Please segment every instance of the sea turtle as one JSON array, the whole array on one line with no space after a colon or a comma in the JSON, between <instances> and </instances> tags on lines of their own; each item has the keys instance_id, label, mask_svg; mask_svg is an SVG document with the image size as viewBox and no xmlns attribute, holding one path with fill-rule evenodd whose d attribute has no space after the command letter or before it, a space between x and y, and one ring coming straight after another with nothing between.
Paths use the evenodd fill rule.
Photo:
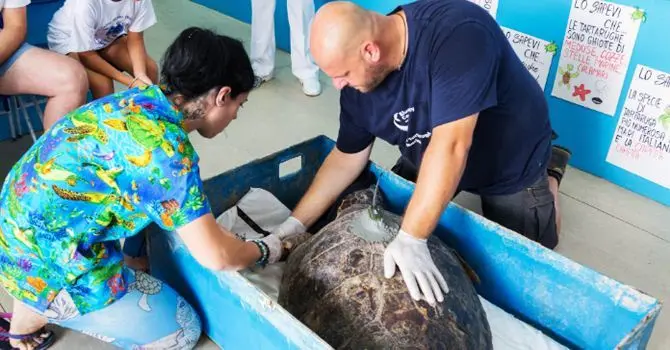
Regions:
<instances>
[{"instance_id":1,"label":"sea turtle","mask_svg":"<svg viewBox=\"0 0 670 350\"><path fill-rule=\"evenodd\" d=\"M153 150L160 147L168 157L174 156L174 148L164 137L166 129L165 123L160 123L138 114L129 114L125 119L110 119L102 122L107 126L118 131L128 132L133 140L144 148L145 152L141 155L137 156L125 156L131 163L139 167L143 167L149 164Z\"/></svg>"},{"instance_id":2,"label":"sea turtle","mask_svg":"<svg viewBox=\"0 0 670 350\"><path fill-rule=\"evenodd\" d=\"M68 200L75 201L81 201L90 203L108 205L108 204L119 203L125 208L130 211L134 211L135 210L130 201L123 196L118 195L114 193L90 192L77 192L60 187L56 185L51 185L52 188L58 197Z\"/></svg>"},{"instance_id":3,"label":"sea turtle","mask_svg":"<svg viewBox=\"0 0 670 350\"><path fill-rule=\"evenodd\" d=\"M561 77L561 79L559 82L559 86L565 85L569 90L570 86L571 79L578 77L580 73L576 69L573 73L573 69L575 68L573 64L568 64L565 69L563 67L559 67L559 72L558 72Z\"/></svg>"},{"instance_id":4,"label":"sea turtle","mask_svg":"<svg viewBox=\"0 0 670 350\"><path fill-rule=\"evenodd\" d=\"M150 275L138 270L135 273L135 280L129 286L128 291L137 290L143 294L138 302L138 306L149 313L151 309L148 303L148 295L154 295L159 293L163 286L163 282L157 279L153 278Z\"/></svg>"},{"instance_id":5,"label":"sea turtle","mask_svg":"<svg viewBox=\"0 0 670 350\"><path fill-rule=\"evenodd\" d=\"M64 132L73 136L67 138L67 142L76 142L88 137L92 137L101 143L106 144L108 141L108 135L98 126L99 119L93 111L87 110L86 111L73 113L70 117L74 127L68 127L63 129Z\"/></svg>"},{"instance_id":6,"label":"sea turtle","mask_svg":"<svg viewBox=\"0 0 670 350\"><path fill-rule=\"evenodd\" d=\"M348 194L338 207L336 218L313 236L293 249L287 260L279 291L278 303L333 347L339 349L392 349L401 348L424 349L492 349L492 335L485 313L474 287L456 254L436 236L428 239L429 249L436 265L447 281L449 288L442 303L431 306L423 300L417 302L411 298L401 274L397 272L391 280L383 277L383 255L385 246L393 239L400 225L400 217L383 209L384 196L377 196L381 220L372 220L368 212L374 194L371 187Z\"/></svg>"},{"instance_id":7,"label":"sea turtle","mask_svg":"<svg viewBox=\"0 0 670 350\"><path fill-rule=\"evenodd\" d=\"M647 18L647 16L645 10L638 8L640 7L635 7L635 9L631 15L631 19L636 20L641 20L642 22L646 22Z\"/></svg>"},{"instance_id":8,"label":"sea turtle","mask_svg":"<svg viewBox=\"0 0 670 350\"><path fill-rule=\"evenodd\" d=\"M557 52L558 46L554 41L551 41L551 42L545 45L545 52L554 54Z\"/></svg>"},{"instance_id":9,"label":"sea turtle","mask_svg":"<svg viewBox=\"0 0 670 350\"><path fill-rule=\"evenodd\" d=\"M124 171L124 167L116 167L111 169L107 169L101 165L94 162L85 162L81 165L84 167L89 167L94 168L93 172L101 181L113 189L114 189L115 193L120 194L121 192L115 179Z\"/></svg>"},{"instance_id":10,"label":"sea turtle","mask_svg":"<svg viewBox=\"0 0 670 350\"><path fill-rule=\"evenodd\" d=\"M79 177L74 173L57 164L56 160L61 154L54 155L47 161L42 163L39 158L39 153L38 151L36 160L33 167L39 177L44 180L57 181L63 181L67 183L71 186L75 185Z\"/></svg>"}]
</instances>

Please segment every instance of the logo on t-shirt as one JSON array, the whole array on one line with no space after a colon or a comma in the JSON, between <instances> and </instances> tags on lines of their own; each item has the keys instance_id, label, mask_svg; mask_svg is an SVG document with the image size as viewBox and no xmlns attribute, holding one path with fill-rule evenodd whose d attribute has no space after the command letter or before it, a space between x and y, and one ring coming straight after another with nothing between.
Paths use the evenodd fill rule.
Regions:
<instances>
[{"instance_id":1,"label":"logo on t-shirt","mask_svg":"<svg viewBox=\"0 0 670 350\"><path fill-rule=\"evenodd\" d=\"M411 114L415 110L414 107L410 107L402 111L394 113L393 118L393 122L396 127L400 130L404 132L408 132L408 127L409 121Z\"/></svg>"},{"instance_id":2,"label":"logo on t-shirt","mask_svg":"<svg viewBox=\"0 0 670 350\"><path fill-rule=\"evenodd\" d=\"M126 33L126 30L129 26L132 20L131 16L118 16L111 21L96 30L95 37L96 43L100 48L104 48L115 40L122 35Z\"/></svg>"},{"instance_id":3,"label":"logo on t-shirt","mask_svg":"<svg viewBox=\"0 0 670 350\"><path fill-rule=\"evenodd\" d=\"M417 144L422 144L424 139L427 139L431 137L432 133L428 131L424 133L417 133L410 137L405 140L406 146L408 148Z\"/></svg>"}]
</instances>

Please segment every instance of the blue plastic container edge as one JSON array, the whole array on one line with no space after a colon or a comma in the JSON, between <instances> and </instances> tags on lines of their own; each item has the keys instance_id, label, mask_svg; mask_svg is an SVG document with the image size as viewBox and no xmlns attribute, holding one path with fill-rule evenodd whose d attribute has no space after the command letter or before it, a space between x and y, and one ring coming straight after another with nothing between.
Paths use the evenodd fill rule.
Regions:
<instances>
[{"instance_id":1,"label":"blue plastic container edge","mask_svg":"<svg viewBox=\"0 0 670 350\"><path fill-rule=\"evenodd\" d=\"M228 300L242 310L248 310L249 318L260 319L269 324L282 334L282 341L273 338L273 345L277 348L300 349L312 349L319 350L332 348L302 323L296 319L272 300L255 285L242 276L239 272L212 272L201 266L192 256L179 236L174 235L168 236L165 231L152 226L148 236L151 248L164 248L170 252L157 252L158 258L153 258L151 263L158 262L171 265L180 264L188 264L199 267L197 272L182 276L181 282L191 279L193 281L197 280L203 273L215 277L219 287L224 288L220 293L232 295L235 300ZM214 318L211 311L208 311L201 306L209 300L202 300L185 285L170 285L180 292L181 296L188 300L200 315L204 333L211 336L211 332L221 324L210 325L205 318ZM155 276L167 282L176 277L174 275L166 276L159 271ZM226 348L213 337L209 338L221 348ZM253 330L257 331L260 327L256 325ZM157 235L162 235L157 239L152 239ZM166 246L156 246L161 243ZM282 342L287 346L282 348ZM169 256L169 261L164 259Z\"/></svg>"},{"instance_id":2,"label":"blue plastic container edge","mask_svg":"<svg viewBox=\"0 0 670 350\"><path fill-rule=\"evenodd\" d=\"M309 328L276 303L260 289L248 280L238 272L218 272L214 273L219 280L227 283L226 286L231 292L240 296L240 300L246 304L246 307L254 310L280 331L284 336L300 349L333 349ZM184 249L186 254L190 256L187 249L180 241L174 250Z\"/></svg>"},{"instance_id":3,"label":"blue plastic container edge","mask_svg":"<svg viewBox=\"0 0 670 350\"><path fill-rule=\"evenodd\" d=\"M537 305L525 304L523 299L513 298L513 303L521 301L521 305L504 305L509 300L492 298L484 293L482 295L500 307L544 332L565 345L579 348L583 347L604 346L608 348L637 348L647 343L662 304L655 299L574 262L523 237L483 218L477 214L463 208L451 202L441 219L440 226L449 225L446 218L455 221L452 225L470 224L476 226L483 222L484 235L492 237L500 237L504 249L527 255L531 263L538 264L537 268L546 270L548 266L559 274L567 275L573 285L567 288L574 288L574 282L596 291L587 293L586 298L597 297L598 306L612 308L604 311L618 313L619 308L629 310L622 313L624 325L620 324L614 335L606 334L610 338L614 337L612 342L593 344L597 340L575 339L582 342L576 345L564 337L558 336L541 322L553 322L543 319L542 309L538 312ZM321 339L299 322L290 322L296 319L282 308L272 308L263 297L257 298L253 296L254 292L265 294L236 272L235 277L228 275L215 275L231 286L223 286L235 290L232 296L244 304L243 308L255 313L253 320L267 318L272 325L285 334L283 341L293 342L301 348L316 346L313 342L318 339L317 344L328 347ZM249 169L250 164L270 168L272 164L258 164L271 162L276 166L284 161L306 153L316 163L321 162L335 143L328 137L321 135L261 158L219 175L211 186L226 185L228 176ZM384 170L371 161L370 169L381 178L380 187L390 187L399 206L388 209L397 213L403 211L412 192L414 185ZM169 258L197 264L187 251ZM246 189L240 187L229 193L230 197L241 196ZM523 312L542 319L529 319ZM488 270L488 266L472 266L477 271L479 267ZM635 302L633 311L626 303ZM567 332L566 336L571 337L581 335ZM312 152L315 147L323 148L320 152ZM443 240L445 232L436 232ZM216 213L220 213L222 208L212 209ZM225 203L225 209L234 203ZM305 174L296 174L288 176L305 176ZM631 321L630 331L625 331ZM296 203L285 203L290 207ZM303 164L309 160L303 157ZM516 291L516 287L512 285L511 290ZM528 310L529 305L535 310ZM474 254L487 254L483 252Z\"/></svg>"},{"instance_id":4,"label":"blue plastic container edge","mask_svg":"<svg viewBox=\"0 0 670 350\"><path fill-rule=\"evenodd\" d=\"M653 329L653 323L656 319L662 307L662 302L640 290L622 283L565 257L557 252L546 248L535 242L492 221L453 202L450 202L442 215L438 226L449 227L447 218L452 212L471 218L472 222L487 223L487 228L503 238L508 246L524 251L537 262L549 261L562 267L567 271L580 270L582 276L578 276L590 283L594 280L611 287L608 295L613 302L622 295L633 298L632 302L640 302L640 308L648 305L650 309L646 314L617 345L620 348L628 348L635 338L645 337L649 338ZM376 176L381 178L380 187L386 187L383 182L391 182L395 189L404 189L403 208L397 207L388 208L399 214L403 213L415 188L414 184L386 170L372 161L369 168ZM502 308L554 338L572 346L577 346L567 339L559 335L552 329L525 315L520 310L497 304ZM317 140L324 143L329 150L336 146L334 141L326 136L322 135L301 144L312 142ZM445 232L435 231L436 235L449 242ZM489 297L491 301L497 300L491 294L480 290L483 296Z\"/></svg>"},{"instance_id":5,"label":"blue plastic container edge","mask_svg":"<svg viewBox=\"0 0 670 350\"><path fill-rule=\"evenodd\" d=\"M634 349L645 348L649 341L656 321L664 303L660 300L657 300L657 304L648 312L640 323L635 327L631 331L616 347L616 349Z\"/></svg>"},{"instance_id":6,"label":"blue plastic container edge","mask_svg":"<svg viewBox=\"0 0 670 350\"><path fill-rule=\"evenodd\" d=\"M480 215L465 208L454 202L450 202L442 215L438 226L449 226L446 217L460 215L472 218L472 222L487 223L489 231L493 231L504 239L509 247L523 251L538 263L549 261L563 268L567 271L576 270L581 270L579 276L574 277L583 279L587 282L593 282L586 278L591 278L609 286L611 290L601 290L601 292L609 292L609 297L613 301L622 295L634 298L633 302L640 302L639 309L649 305L649 310L621 341L617 345L616 349L630 349L635 348L636 339L640 341L638 345L647 343L653 329L654 324L662 307L661 301L636 288L629 286L569 259L558 253L530 240L523 236L487 219ZM402 188L408 194L402 208L390 208L398 214L402 214L406 208L409 199L415 188L414 184L394 174L390 174L385 169L372 162L371 169L375 175L382 178L380 182L381 188L384 181L391 181L396 188ZM568 346L579 347L544 324L540 323L537 319L527 317L519 308L512 308L497 302L496 305L546 334ZM494 302L500 300L493 295L477 288L479 293L490 301ZM439 231L439 227L435 234L448 243L452 243L445 231ZM477 270L476 266L470 266Z\"/></svg>"}]
</instances>

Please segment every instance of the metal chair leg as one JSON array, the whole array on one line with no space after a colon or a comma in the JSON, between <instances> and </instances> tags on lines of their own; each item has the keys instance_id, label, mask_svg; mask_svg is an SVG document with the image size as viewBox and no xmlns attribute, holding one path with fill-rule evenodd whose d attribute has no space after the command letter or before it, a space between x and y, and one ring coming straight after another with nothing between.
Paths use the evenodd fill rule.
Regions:
<instances>
[{"instance_id":1,"label":"metal chair leg","mask_svg":"<svg viewBox=\"0 0 670 350\"><path fill-rule=\"evenodd\" d=\"M23 132L20 119L18 107L15 96L10 96L9 99L11 114L13 118L15 129L15 139L17 139L23 136Z\"/></svg>"},{"instance_id":2,"label":"metal chair leg","mask_svg":"<svg viewBox=\"0 0 670 350\"><path fill-rule=\"evenodd\" d=\"M5 105L4 107L5 107L8 118L10 129L10 134L13 141L15 141L17 137L14 122L14 118L13 111L11 106L10 97L6 96L5 100L3 101Z\"/></svg>"},{"instance_id":3,"label":"metal chair leg","mask_svg":"<svg viewBox=\"0 0 670 350\"><path fill-rule=\"evenodd\" d=\"M16 98L16 96L10 96L9 99L12 111L12 115L14 118L15 125L17 132L16 131L17 138L16 136L17 139L23 136L23 131L21 123L19 114L19 110Z\"/></svg>"},{"instance_id":4,"label":"metal chair leg","mask_svg":"<svg viewBox=\"0 0 670 350\"><path fill-rule=\"evenodd\" d=\"M31 122L27 111L26 106L20 96L17 96L16 98L21 110L25 121L29 130L30 135L33 140L33 142L36 142L37 138L35 133Z\"/></svg>"},{"instance_id":5,"label":"metal chair leg","mask_svg":"<svg viewBox=\"0 0 670 350\"><path fill-rule=\"evenodd\" d=\"M44 130L44 114L41 108L40 103L40 102L35 95L31 95L32 100L36 110L41 123L42 123L42 127ZM46 130L43 131L46 132Z\"/></svg>"}]
</instances>

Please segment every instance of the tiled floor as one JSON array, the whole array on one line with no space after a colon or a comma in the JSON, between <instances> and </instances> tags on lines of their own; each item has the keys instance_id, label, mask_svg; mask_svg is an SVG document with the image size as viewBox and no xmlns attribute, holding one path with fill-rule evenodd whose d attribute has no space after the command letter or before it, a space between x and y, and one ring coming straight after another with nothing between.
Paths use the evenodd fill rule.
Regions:
<instances>
[{"instance_id":1,"label":"tiled floor","mask_svg":"<svg viewBox=\"0 0 670 350\"><path fill-rule=\"evenodd\" d=\"M566 256L624 283L629 284L663 300L670 299L670 227L668 220L670 209L595 177L575 169L570 169L561 188L561 203L564 220L560 244L557 250ZM290 60L286 53L278 52L276 78L251 94L249 101L225 133L212 140L206 140L194 134L192 140L202 159L202 176L206 178L316 135L323 134L334 138L337 132L338 92L325 83L323 95L311 98L302 94L299 84L291 75ZM191 25L211 28L247 42L250 34L250 26L184 0L153 1L160 22L145 34L149 52L157 61L163 51L180 31ZM105 349L110 347L87 336L63 330L63 336L53 349ZM4 159L0 164L0 177L4 178L8 169L30 143L25 136L22 141L0 143L0 155ZM670 311L662 311L650 343L650 349L670 349ZM373 159L386 167L392 165L398 153L388 145L380 143L375 146ZM472 210L479 211L479 203L476 197L465 194L455 200ZM200 348L217 348L214 344L203 338ZM3 294L4 304L7 308L7 298Z\"/></svg>"}]
</instances>

